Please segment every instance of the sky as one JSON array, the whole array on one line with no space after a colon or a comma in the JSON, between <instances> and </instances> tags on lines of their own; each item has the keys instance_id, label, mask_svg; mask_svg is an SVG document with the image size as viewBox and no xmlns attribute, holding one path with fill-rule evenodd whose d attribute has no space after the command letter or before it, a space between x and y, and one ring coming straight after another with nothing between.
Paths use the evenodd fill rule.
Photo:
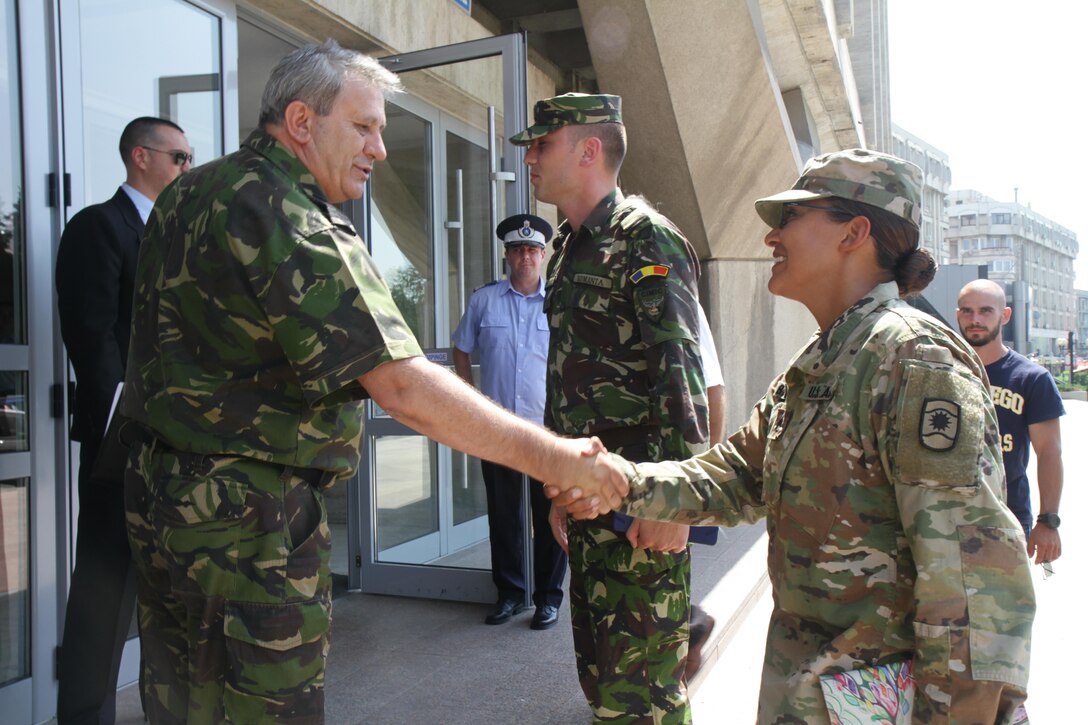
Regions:
<instances>
[{"instance_id":1,"label":"sky","mask_svg":"<svg viewBox=\"0 0 1088 725\"><path fill-rule=\"evenodd\" d=\"M1088 9L1085 0L888 0L888 15L891 113L893 123L948 155L952 176L951 189L974 189L999 201L1018 201L1075 233L1080 250L1075 263L1075 288L1088 290Z\"/></svg>"}]
</instances>

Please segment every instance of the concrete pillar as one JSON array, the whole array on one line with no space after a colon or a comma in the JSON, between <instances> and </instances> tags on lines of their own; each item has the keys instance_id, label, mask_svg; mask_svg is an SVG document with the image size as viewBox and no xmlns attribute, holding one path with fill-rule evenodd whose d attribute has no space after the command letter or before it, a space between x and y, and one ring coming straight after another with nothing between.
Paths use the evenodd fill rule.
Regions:
<instances>
[{"instance_id":1,"label":"concrete pillar","mask_svg":"<svg viewBox=\"0 0 1088 725\"><path fill-rule=\"evenodd\" d=\"M620 178L625 191L643 193L686 232L703 261L702 295L723 362L731 428L746 420L750 407L815 326L802 306L774 300L766 290L770 253L761 241L768 230L752 209L753 199L789 188L798 176L799 161L793 136L766 48L758 2L742 0L578 0L601 92L621 94L630 147Z\"/></svg>"}]
</instances>

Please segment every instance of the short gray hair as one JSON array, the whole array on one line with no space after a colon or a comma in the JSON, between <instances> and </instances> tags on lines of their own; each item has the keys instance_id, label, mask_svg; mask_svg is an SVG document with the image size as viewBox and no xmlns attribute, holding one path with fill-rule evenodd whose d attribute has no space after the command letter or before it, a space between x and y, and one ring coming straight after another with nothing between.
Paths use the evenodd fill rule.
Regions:
<instances>
[{"instance_id":1,"label":"short gray hair","mask_svg":"<svg viewBox=\"0 0 1088 725\"><path fill-rule=\"evenodd\" d=\"M311 44L298 48L279 61L272 71L262 96L259 124L263 126L282 123L287 106L296 100L304 103L322 117L329 113L346 80L363 80L381 91L384 97L400 92L403 88L398 76L385 68L374 58L356 51L345 49L329 38L322 45Z\"/></svg>"}]
</instances>

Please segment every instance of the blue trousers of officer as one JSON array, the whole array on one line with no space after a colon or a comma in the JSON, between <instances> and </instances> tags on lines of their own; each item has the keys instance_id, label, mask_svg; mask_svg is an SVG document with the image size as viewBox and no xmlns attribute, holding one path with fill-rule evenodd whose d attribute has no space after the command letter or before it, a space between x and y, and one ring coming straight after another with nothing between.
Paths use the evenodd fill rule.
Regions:
<instances>
[{"instance_id":1,"label":"blue trousers of officer","mask_svg":"<svg viewBox=\"0 0 1088 725\"><path fill-rule=\"evenodd\" d=\"M523 564L523 532L522 519L523 497L523 473L482 460L483 479L486 487L493 580L498 590L500 599L521 600L526 589L526 579ZM548 519L551 504L544 494L542 485L533 479L529 482L533 535L534 604L559 606L563 599L562 585L567 565L567 557L553 537Z\"/></svg>"}]
</instances>

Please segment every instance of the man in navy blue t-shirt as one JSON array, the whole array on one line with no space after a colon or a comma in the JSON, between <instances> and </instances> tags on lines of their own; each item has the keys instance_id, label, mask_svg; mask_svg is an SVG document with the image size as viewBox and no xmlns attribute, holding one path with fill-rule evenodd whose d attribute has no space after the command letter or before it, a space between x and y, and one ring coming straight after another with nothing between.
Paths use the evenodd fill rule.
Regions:
<instances>
[{"instance_id":1,"label":"man in navy blue t-shirt","mask_svg":"<svg viewBox=\"0 0 1088 725\"><path fill-rule=\"evenodd\" d=\"M1011 315L1002 286L990 280L977 280L966 285L959 293L957 319L961 333L983 361L990 382L992 399L997 412L1005 467L1008 505L1024 527L1029 557L1034 555L1036 564L1053 561L1061 555L1058 511L1063 481L1059 417L1065 413L1056 385L1047 370L1005 346L1001 338L1001 328L1009 322ZM1037 456L1037 478L1039 489L1040 513L1034 527L1026 468L1029 457L1029 441Z\"/></svg>"}]
</instances>

